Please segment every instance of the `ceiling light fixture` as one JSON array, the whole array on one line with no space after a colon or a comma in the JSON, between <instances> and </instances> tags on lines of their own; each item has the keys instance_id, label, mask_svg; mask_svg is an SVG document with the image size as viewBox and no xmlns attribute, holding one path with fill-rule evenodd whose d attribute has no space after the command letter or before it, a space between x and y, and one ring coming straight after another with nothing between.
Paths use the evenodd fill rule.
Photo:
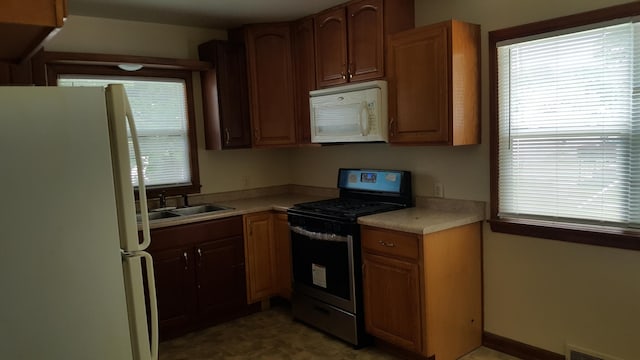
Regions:
<instances>
[{"instance_id":1,"label":"ceiling light fixture","mask_svg":"<svg viewBox=\"0 0 640 360\"><path fill-rule=\"evenodd\" d=\"M117 65L121 70L128 71L137 71L143 68L143 65L139 64L134 64L127 63L123 64L119 64Z\"/></svg>"}]
</instances>

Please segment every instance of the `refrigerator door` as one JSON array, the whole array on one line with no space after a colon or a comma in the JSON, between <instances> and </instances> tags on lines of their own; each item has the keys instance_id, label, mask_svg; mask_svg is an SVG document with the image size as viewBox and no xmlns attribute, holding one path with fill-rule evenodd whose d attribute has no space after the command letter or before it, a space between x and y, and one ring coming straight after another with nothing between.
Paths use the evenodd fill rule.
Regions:
<instances>
[{"instance_id":1,"label":"refrigerator door","mask_svg":"<svg viewBox=\"0 0 640 360\"><path fill-rule=\"evenodd\" d=\"M133 359L117 218L104 91L98 88L0 87L0 183L3 190L3 204L0 208L0 227L2 234L0 257L0 359L27 359L94 360Z\"/></svg>"},{"instance_id":2,"label":"refrigerator door","mask_svg":"<svg viewBox=\"0 0 640 360\"><path fill-rule=\"evenodd\" d=\"M134 355L134 359L146 360L150 359L153 360L157 359L158 347L158 331L157 308L155 292L155 285L152 258L148 253L142 251L123 255L123 269L125 280L125 289L127 296L127 302L129 310L129 316L132 346ZM145 310L147 309L145 299L148 299L151 318L150 326L151 332L147 324L147 314ZM143 278L146 273L146 287Z\"/></svg>"},{"instance_id":3,"label":"refrigerator door","mask_svg":"<svg viewBox=\"0 0 640 360\"><path fill-rule=\"evenodd\" d=\"M156 360L158 351L158 320L152 256L144 251L151 242L146 203L147 203L142 162L133 115L123 85L117 84L107 86L106 97L109 124L116 203L120 234L120 242L123 252L123 268L134 356L134 360ZM131 179L131 167L128 141L132 142L139 186L139 197L141 206L143 243L138 240L134 190ZM130 140L127 134L127 127L131 135ZM151 317L147 322L147 312ZM144 299L148 299L148 307ZM141 268L144 263L145 271Z\"/></svg>"},{"instance_id":4,"label":"refrigerator door","mask_svg":"<svg viewBox=\"0 0 640 360\"><path fill-rule=\"evenodd\" d=\"M113 161L113 168L120 233L121 248L126 251L140 251L146 249L150 243L149 226L146 206L140 206L143 224L143 242L139 244L134 191L131 180L131 167L129 147L129 139L127 133L128 126L132 135L134 150L138 150L135 156L137 160L136 169L139 185L140 204L147 204L144 184L143 167L139 152L135 127L124 87L120 84L108 85L106 93L107 107L109 118L109 129Z\"/></svg>"}]
</instances>

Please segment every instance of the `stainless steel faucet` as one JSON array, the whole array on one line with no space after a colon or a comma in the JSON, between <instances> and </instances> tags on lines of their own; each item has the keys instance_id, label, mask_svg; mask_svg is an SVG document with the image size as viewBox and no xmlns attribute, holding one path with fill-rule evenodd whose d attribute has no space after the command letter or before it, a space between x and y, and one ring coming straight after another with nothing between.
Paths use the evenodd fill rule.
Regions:
<instances>
[{"instance_id":1,"label":"stainless steel faucet","mask_svg":"<svg viewBox=\"0 0 640 360\"><path fill-rule=\"evenodd\" d=\"M165 208L166 206L166 200L164 192L161 192L159 195L159 208Z\"/></svg>"}]
</instances>

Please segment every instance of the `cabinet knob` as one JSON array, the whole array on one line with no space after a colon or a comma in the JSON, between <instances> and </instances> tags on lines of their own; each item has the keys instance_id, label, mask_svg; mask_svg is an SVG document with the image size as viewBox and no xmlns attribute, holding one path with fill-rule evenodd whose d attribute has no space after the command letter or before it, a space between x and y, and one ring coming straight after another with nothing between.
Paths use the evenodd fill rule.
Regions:
<instances>
[{"instance_id":1,"label":"cabinet knob","mask_svg":"<svg viewBox=\"0 0 640 360\"><path fill-rule=\"evenodd\" d=\"M347 70L349 75L349 79L352 79L353 77L353 72L354 74L353 67L353 63L349 63L348 68Z\"/></svg>"}]
</instances>

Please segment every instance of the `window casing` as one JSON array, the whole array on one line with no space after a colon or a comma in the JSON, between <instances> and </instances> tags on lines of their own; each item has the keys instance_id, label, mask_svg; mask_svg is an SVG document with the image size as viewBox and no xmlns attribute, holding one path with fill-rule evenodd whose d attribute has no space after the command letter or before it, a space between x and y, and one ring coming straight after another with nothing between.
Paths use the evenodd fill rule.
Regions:
<instances>
[{"instance_id":1,"label":"window casing","mask_svg":"<svg viewBox=\"0 0 640 360\"><path fill-rule=\"evenodd\" d=\"M640 26L632 16L640 13L639 4L629 4L576 15L490 32L490 49L492 152L492 215L491 224L494 231L623 248L640 249L640 233L637 229L640 222L640 145Z\"/></svg>"},{"instance_id":2,"label":"window casing","mask_svg":"<svg viewBox=\"0 0 640 360\"><path fill-rule=\"evenodd\" d=\"M174 195L199 192L200 188L197 158L193 98L192 76L190 71L155 69L145 69L133 72L120 70L113 66L89 65L65 65L55 64L47 66L50 84L55 83L60 86L97 86L112 82L124 84L129 97L137 127L145 168L145 178L149 195L153 197L160 193L167 195ZM132 168L132 181L137 185L137 174ZM155 96L146 98L152 92ZM140 91L135 90L136 86Z\"/></svg>"}]
</instances>

